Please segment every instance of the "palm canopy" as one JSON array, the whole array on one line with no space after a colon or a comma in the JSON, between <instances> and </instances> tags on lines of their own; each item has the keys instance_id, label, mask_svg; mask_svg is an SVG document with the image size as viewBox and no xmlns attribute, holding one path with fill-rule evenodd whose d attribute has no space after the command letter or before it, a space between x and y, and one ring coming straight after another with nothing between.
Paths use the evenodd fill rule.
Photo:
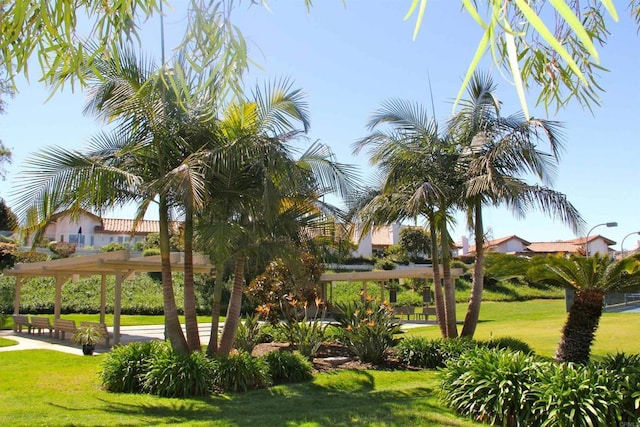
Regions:
<instances>
[{"instance_id":1,"label":"palm canopy","mask_svg":"<svg viewBox=\"0 0 640 427\"><path fill-rule=\"evenodd\" d=\"M552 264L547 264L545 270L541 271L536 279L542 281L560 286L572 288L579 291L597 291L605 293L640 289L640 260L633 256L620 259L615 259L607 254L603 255L597 253L592 256L586 257L578 255L574 255L569 258L562 258Z\"/></svg>"}]
</instances>

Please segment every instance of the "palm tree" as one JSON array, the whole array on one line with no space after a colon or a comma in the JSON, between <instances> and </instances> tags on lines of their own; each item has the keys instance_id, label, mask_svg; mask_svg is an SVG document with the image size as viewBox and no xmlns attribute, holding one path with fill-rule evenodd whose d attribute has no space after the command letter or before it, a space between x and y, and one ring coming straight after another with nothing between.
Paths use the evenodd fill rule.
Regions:
<instances>
[{"instance_id":1,"label":"palm tree","mask_svg":"<svg viewBox=\"0 0 640 427\"><path fill-rule=\"evenodd\" d=\"M454 175L449 172L455 163L456 156L446 136L440 134L437 123L427 113L423 107L401 100L389 100L370 118L368 126L372 133L355 144L354 153L369 146L371 163L380 167L382 177L379 189L366 196L354 206L356 220L369 229L376 223L398 222L423 215L428 221L432 245L432 258L434 273L434 296L437 316L443 336L452 338L457 336L455 312L455 290L450 272L449 236L447 224L450 219L448 215L456 198L455 193L459 186ZM445 288L444 295L440 286L439 261L442 256L443 277ZM441 251L435 245L441 241Z\"/></svg>"},{"instance_id":2,"label":"palm tree","mask_svg":"<svg viewBox=\"0 0 640 427\"><path fill-rule=\"evenodd\" d=\"M205 242L212 242L212 256L219 267L232 258L235 266L232 292L222 336L218 346L216 337L219 302L214 300L212 331L208 352L226 356L232 347L240 316L245 263L250 256L254 256L265 248L285 250L288 242L298 239L302 221L307 224L317 216L313 214L323 207L318 199L327 189L348 192L352 184L348 168L335 162L332 154L325 145L314 144L296 162L288 144L309 129L309 119L302 91L292 89L290 82L284 80L255 91L252 100L234 103L225 109L219 124L220 138L224 142L219 149L211 151L206 180L210 203L201 212L198 222L199 234ZM215 295L220 295L221 275L218 271ZM295 128L299 123L303 129Z\"/></svg>"},{"instance_id":3,"label":"palm tree","mask_svg":"<svg viewBox=\"0 0 640 427\"><path fill-rule=\"evenodd\" d=\"M521 113L504 117L500 115L500 104L495 94L495 86L489 75L476 74L471 81L468 90L469 99L461 102L462 109L449 122L449 132L460 148L458 171L465 179L465 193L462 200L468 211L468 222L474 231L476 255L471 295L461 336L473 338L479 317L483 289L484 233L482 211L483 206L505 204L521 217L533 206L537 206L552 217L558 217L572 228L574 232L579 232L583 222L577 210L567 201L565 196L549 188L558 158L561 143L558 123L539 119L525 119ZM521 177L528 175L534 176L541 180L545 186L531 185ZM536 143L546 138L551 149L551 154L540 151Z\"/></svg>"},{"instance_id":4,"label":"palm tree","mask_svg":"<svg viewBox=\"0 0 640 427\"><path fill-rule=\"evenodd\" d=\"M562 336L555 357L558 362L572 362L584 364L589 362L591 348L603 309L604 297L607 293L628 290L637 290L640 285L640 262L637 258L632 256L620 259L611 258L607 255L602 256L598 253L587 258L579 255L574 255L569 258L561 258L552 264L547 264L545 269L536 280L575 289L575 297L562 332Z\"/></svg>"},{"instance_id":5,"label":"palm tree","mask_svg":"<svg viewBox=\"0 0 640 427\"><path fill-rule=\"evenodd\" d=\"M115 58L97 58L87 76L90 96L85 111L108 121L117 121L117 126L110 132L93 137L89 150L83 153L56 148L46 149L31 160L24 181L30 191L22 193L21 204L23 211L35 210L39 213L31 216L31 224L42 230L53 215L61 210L77 212L81 209L99 210L131 202L139 204L136 220L141 220L151 204L156 203L158 207L165 325L166 334L175 349L187 352L188 348L178 317L171 273L169 235L170 210L174 207L199 203L203 163L199 157L192 153L198 148L185 138L185 130L199 121L206 123L210 116L199 116L184 108L184 94L172 91L167 83L172 73L164 69L156 70L154 66L127 49L123 49ZM189 310L190 305L195 306L195 301L187 289L185 307L189 319L195 320L195 310ZM199 340L196 335L190 341L192 350L199 347ZM191 279L185 278L186 287L193 283L191 269ZM189 253L185 265L189 277ZM188 234L184 245L190 247ZM194 329L191 321L187 331Z\"/></svg>"}]
</instances>

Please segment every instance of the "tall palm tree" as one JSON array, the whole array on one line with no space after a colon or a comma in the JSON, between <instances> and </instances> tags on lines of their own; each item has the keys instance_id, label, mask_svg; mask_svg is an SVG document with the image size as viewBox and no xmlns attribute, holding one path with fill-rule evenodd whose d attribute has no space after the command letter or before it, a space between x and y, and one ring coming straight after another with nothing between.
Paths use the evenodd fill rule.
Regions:
<instances>
[{"instance_id":1,"label":"tall palm tree","mask_svg":"<svg viewBox=\"0 0 640 427\"><path fill-rule=\"evenodd\" d=\"M232 346L240 316L245 263L247 259L266 247L285 249L283 242L294 240L299 233L302 219L307 223L322 206L318 199L328 189L348 192L351 185L348 168L335 162L331 153L325 145L313 144L298 161L293 158L290 143L309 129L309 120L302 91L292 89L290 81L283 80L255 91L252 99L233 103L225 109L219 124L220 137L224 142L220 148L211 152L206 181L210 202L203 210L198 221L199 234L204 241L216 242L211 254L219 266L233 258L235 266L232 292L222 336L218 346L216 337L219 302L214 301L212 332L208 352L227 356ZM214 295L219 295L219 279Z\"/></svg>"},{"instance_id":2,"label":"tall palm tree","mask_svg":"<svg viewBox=\"0 0 640 427\"><path fill-rule=\"evenodd\" d=\"M455 310L455 290L450 271L450 256L448 248L449 235L447 229L450 211L456 198L455 193L459 186L454 175L449 172L455 163L456 156L445 135L441 135L436 122L423 107L401 100L391 100L384 103L380 109L374 113L368 125L372 133L354 144L356 154L365 147L369 148L371 163L379 167L381 171L381 183L378 190L362 200L354 208L356 212L355 218L368 229L376 223L398 222L423 215L429 223L432 246L432 257L434 272L434 295L437 317L444 337L457 337ZM445 288L444 295L440 285L439 260L442 256L443 277ZM441 241L441 251L435 246Z\"/></svg>"},{"instance_id":3,"label":"tall palm tree","mask_svg":"<svg viewBox=\"0 0 640 427\"><path fill-rule=\"evenodd\" d=\"M143 58L124 48L116 57L96 59L86 78L90 84L89 99L84 111L117 124L111 132L100 134L93 139L88 150L83 153L58 148L46 149L31 160L24 182L31 191L23 194L20 202L24 212L30 209L39 210L30 223L42 229L53 215L61 210L102 209L132 202L139 204L136 220L141 220L152 203L158 206L165 327L167 336L176 350L185 351L189 349L178 318L171 273L169 234L170 210L188 201L195 204L201 195L202 160L191 152L198 149L185 139L185 128L194 124L194 113L185 109L180 93L172 90L168 82L172 73L163 68L158 70ZM185 307L190 319L195 319L195 309L192 314L188 309L190 304L195 307L195 299L187 295ZM199 340L192 339L192 349L199 347Z\"/></svg>"},{"instance_id":4,"label":"tall palm tree","mask_svg":"<svg viewBox=\"0 0 640 427\"><path fill-rule=\"evenodd\" d=\"M558 285L575 290L575 297L562 332L562 336L555 357L558 362L573 362L585 364L589 362L591 348L603 309L604 297L607 293L628 290L637 290L640 286L640 261L634 256L618 259L597 253L587 258L579 255L574 255L569 258L562 258L551 264L547 264L545 270L539 272L537 280Z\"/></svg>"},{"instance_id":5,"label":"tall palm tree","mask_svg":"<svg viewBox=\"0 0 640 427\"><path fill-rule=\"evenodd\" d=\"M504 204L522 218L531 207L537 206L550 216L559 218L578 233L583 223L578 211L569 203L564 195L549 188L561 148L560 125L556 122L537 119L526 119L520 113L504 117L500 115L500 104L495 94L496 87L488 74L475 74L468 88L469 99L461 102L461 110L449 121L449 132L460 148L458 171L465 179L465 193L462 200L468 211L468 222L474 231L476 256L474 269L472 290L461 336L473 337L479 317L483 288L484 234L482 210L484 205L496 205ZM543 139L547 140L552 154L540 151L537 144ZM543 186L529 184L524 177L533 176L542 181Z\"/></svg>"}]
</instances>

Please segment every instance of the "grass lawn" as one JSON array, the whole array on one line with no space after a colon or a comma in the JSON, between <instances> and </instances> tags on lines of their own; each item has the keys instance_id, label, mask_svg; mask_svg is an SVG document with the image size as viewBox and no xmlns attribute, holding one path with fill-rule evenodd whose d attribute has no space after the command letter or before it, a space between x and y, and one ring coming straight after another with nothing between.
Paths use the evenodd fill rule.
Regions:
<instances>
[{"instance_id":1,"label":"grass lawn","mask_svg":"<svg viewBox=\"0 0 640 427\"><path fill-rule=\"evenodd\" d=\"M156 325L160 325L164 324L164 316L160 315L121 315L121 326L133 326ZM82 321L99 322L99 314L75 314L62 314L60 318L65 319L74 320L78 326ZM198 321L200 325L209 325L211 322L211 316L198 316ZM105 321L108 327L113 327L113 314L106 314ZM10 329L14 326L11 318L8 316L4 328L6 329ZM53 314L42 314L37 316L50 318L53 325L54 316ZM179 316L181 322L184 326L184 316ZM226 317L222 316L220 321L223 322Z\"/></svg>"},{"instance_id":2,"label":"grass lawn","mask_svg":"<svg viewBox=\"0 0 640 427\"><path fill-rule=\"evenodd\" d=\"M16 345L18 344L18 342L14 340L0 337L0 347L6 347Z\"/></svg>"},{"instance_id":3,"label":"grass lawn","mask_svg":"<svg viewBox=\"0 0 640 427\"><path fill-rule=\"evenodd\" d=\"M482 303L480 319L475 335L475 339L488 339L492 337L512 336L523 340L531 346L537 354L548 356L554 356L561 335L561 331L567 317L564 300L532 300L530 301L505 303L488 301ZM601 356L607 353L623 352L630 353L640 353L640 342L637 338L637 331L640 327L640 313L603 313L592 350L593 356ZM431 326L410 329L408 335L436 338L440 336L439 328ZM457 316L459 323L463 322L468 304L457 304Z\"/></svg>"},{"instance_id":4,"label":"grass lawn","mask_svg":"<svg viewBox=\"0 0 640 427\"><path fill-rule=\"evenodd\" d=\"M438 381L436 372L424 371L344 371L317 375L312 382L282 386L240 394L228 394L199 399L169 399L146 395L113 394L100 390L98 375L103 356L84 357L44 350L27 350L0 353L0 399L3 403L3 409L0 413L0 424L16 426L51 425L194 425L234 426L245 425L276 426L288 425L321 426L329 425L340 426L471 426L476 424L456 416L441 404L437 396Z\"/></svg>"}]
</instances>

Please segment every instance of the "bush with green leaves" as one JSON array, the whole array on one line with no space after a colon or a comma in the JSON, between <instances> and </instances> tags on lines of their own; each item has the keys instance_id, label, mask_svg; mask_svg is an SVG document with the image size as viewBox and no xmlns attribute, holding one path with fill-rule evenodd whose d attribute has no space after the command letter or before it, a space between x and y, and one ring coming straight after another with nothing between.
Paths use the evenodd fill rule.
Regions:
<instances>
[{"instance_id":1,"label":"bush with green leaves","mask_svg":"<svg viewBox=\"0 0 640 427\"><path fill-rule=\"evenodd\" d=\"M505 336L506 337L500 337L492 338L488 340L480 342L478 344L488 348L494 348L507 349L513 351L520 351L526 354L533 354L534 352L532 348L525 342L517 338Z\"/></svg>"},{"instance_id":2,"label":"bush with green leaves","mask_svg":"<svg viewBox=\"0 0 640 427\"><path fill-rule=\"evenodd\" d=\"M442 372L442 387L444 399L458 413L469 416L478 421L494 425L519 426L532 426L532 407L537 399L532 393L531 387L538 375L540 362L532 356L500 349L490 349L479 347L462 354L457 358L449 360Z\"/></svg>"},{"instance_id":3,"label":"bush with green leaves","mask_svg":"<svg viewBox=\"0 0 640 427\"><path fill-rule=\"evenodd\" d=\"M298 351L304 356L308 358L314 358L325 337L325 332L327 325L324 320L326 312L326 307L319 298L316 298L314 307L311 309L305 301L302 312L297 311L297 304L293 301L281 302L282 306L282 311L286 321L279 326L283 331L289 343L295 346Z\"/></svg>"},{"instance_id":4,"label":"bush with green leaves","mask_svg":"<svg viewBox=\"0 0 640 427\"><path fill-rule=\"evenodd\" d=\"M593 364L595 368L604 369L610 372L614 377L614 382L617 386L618 390L622 393L622 401L621 406L623 422L636 422L640 421L640 354L633 354L618 353L606 355L603 359Z\"/></svg>"},{"instance_id":5,"label":"bush with green leaves","mask_svg":"<svg viewBox=\"0 0 640 427\"><path fill-rule=\"evenodd\" d=\"M215 390L214 380L217 369L218 361L208 359L204 353L198 351L188 354L175 351L169 347L166 351L155 352L146 367L146 371L142 379L143 392L164 397L179 398L209 395Z\"/></svg>"},{"instance_id":6,"label":"bush with green leaves","mask_svg":"<svg viewBox=\"0 0 640 427\"><path fill-rule=\"evenodd\" d=\"M339 311L335 317L343 328L342 341L362 362L378 364L385 360L387 350L394 346L396 342L395 335L400 332L400 323L394 318L392 308L385 303L381 304L370 298L355 303L335 304Z\"/></svg>"},{"instance_id":7,"label":"bush with green leaves","mask_svg":"<svg viewBox=\"0 0 640 427\"><path fill-rule=\"evenodd\" d=\"M234 348L250 353L259 342L261 342L261 330L262 328L259 322L259 318L257 314L254 314L247 317L244 321L239 323L234 341Z\"/></svg>"},{"instance_id":8,"label":"bush with green leaves","mask_svg":"<svg viewBox=\"0 0 640 427\"><path fill-rule=\"evenodd\" d=\"M113 242L108 244L101 247L102 252L115 252L117 251L126 250L127 248L124 244Z\"/></svg>"},{"instance_id":9,"label":"bush with green leaves","mask_svg":"<svg viewBox=\"0 0 640 427\"><path fill-rule=\"evenodd\" d=\"M103 387L108 391L120 393L142 393L143 378L147 370L149 361L154 357L156 353L168 351L168 343L156 341L150 341L148 342L134 342L130 344L114 347L110 353L105 356L100 376Z\"/></svg>"},{"instance_id":10,"label":"bush with green leaves","mask_svg":"<svg viewBox=\"0 0 640 427\"><path fill-rule=\"evenodd\" d=\"M304 356L298 352L282 351L271 351L262 357L269 367L269 371L274 384L293 383L307 381L312 379L312 363Z\"/></svg>"},{"instance_id":11,"label":"bush with green leaves","mask_svg":"<svg viewBox=\"0 0 640 427\"><path fill-rule=\"evenodd\" d=\"M460 338L448 339L443 338L430 340L425 338L413 337L401 339L395 350L397 355L402 362L410 366L428 369L434 369L444 367L446 361L455 359L465 352L476 348L476 344L473 340Z\"/></svg>"},{"instance_id":12,"label":"bush with green leaves","mask_svg":"<svg viewBox=\"0 0 640 427\"><path fill-rule=\"evenodd\" d=\"M616 384L616 377L611 371L570 363L559 363L548 362L537 366L538 373L530 391L533 398L531 409L534 421L528 425L537 425L545 427L556 427L617 426L622 417L622 403L623 397Z\"/></svg>"},{"instance_id":13,"label":"bush with green leaves","mask_svg":"<svg viewBox=\"0 0 640 427\"><path fill-rule=\"evenodd\" d=\"M218 389L227 392L243 392L254 389L270 386L272 381L269 371L269 366L263 358L256 358L245 352L241 351L237 354L232 354L227 358L219 359L213 378L213 382Z\"/></svg>"}]
</instances>

